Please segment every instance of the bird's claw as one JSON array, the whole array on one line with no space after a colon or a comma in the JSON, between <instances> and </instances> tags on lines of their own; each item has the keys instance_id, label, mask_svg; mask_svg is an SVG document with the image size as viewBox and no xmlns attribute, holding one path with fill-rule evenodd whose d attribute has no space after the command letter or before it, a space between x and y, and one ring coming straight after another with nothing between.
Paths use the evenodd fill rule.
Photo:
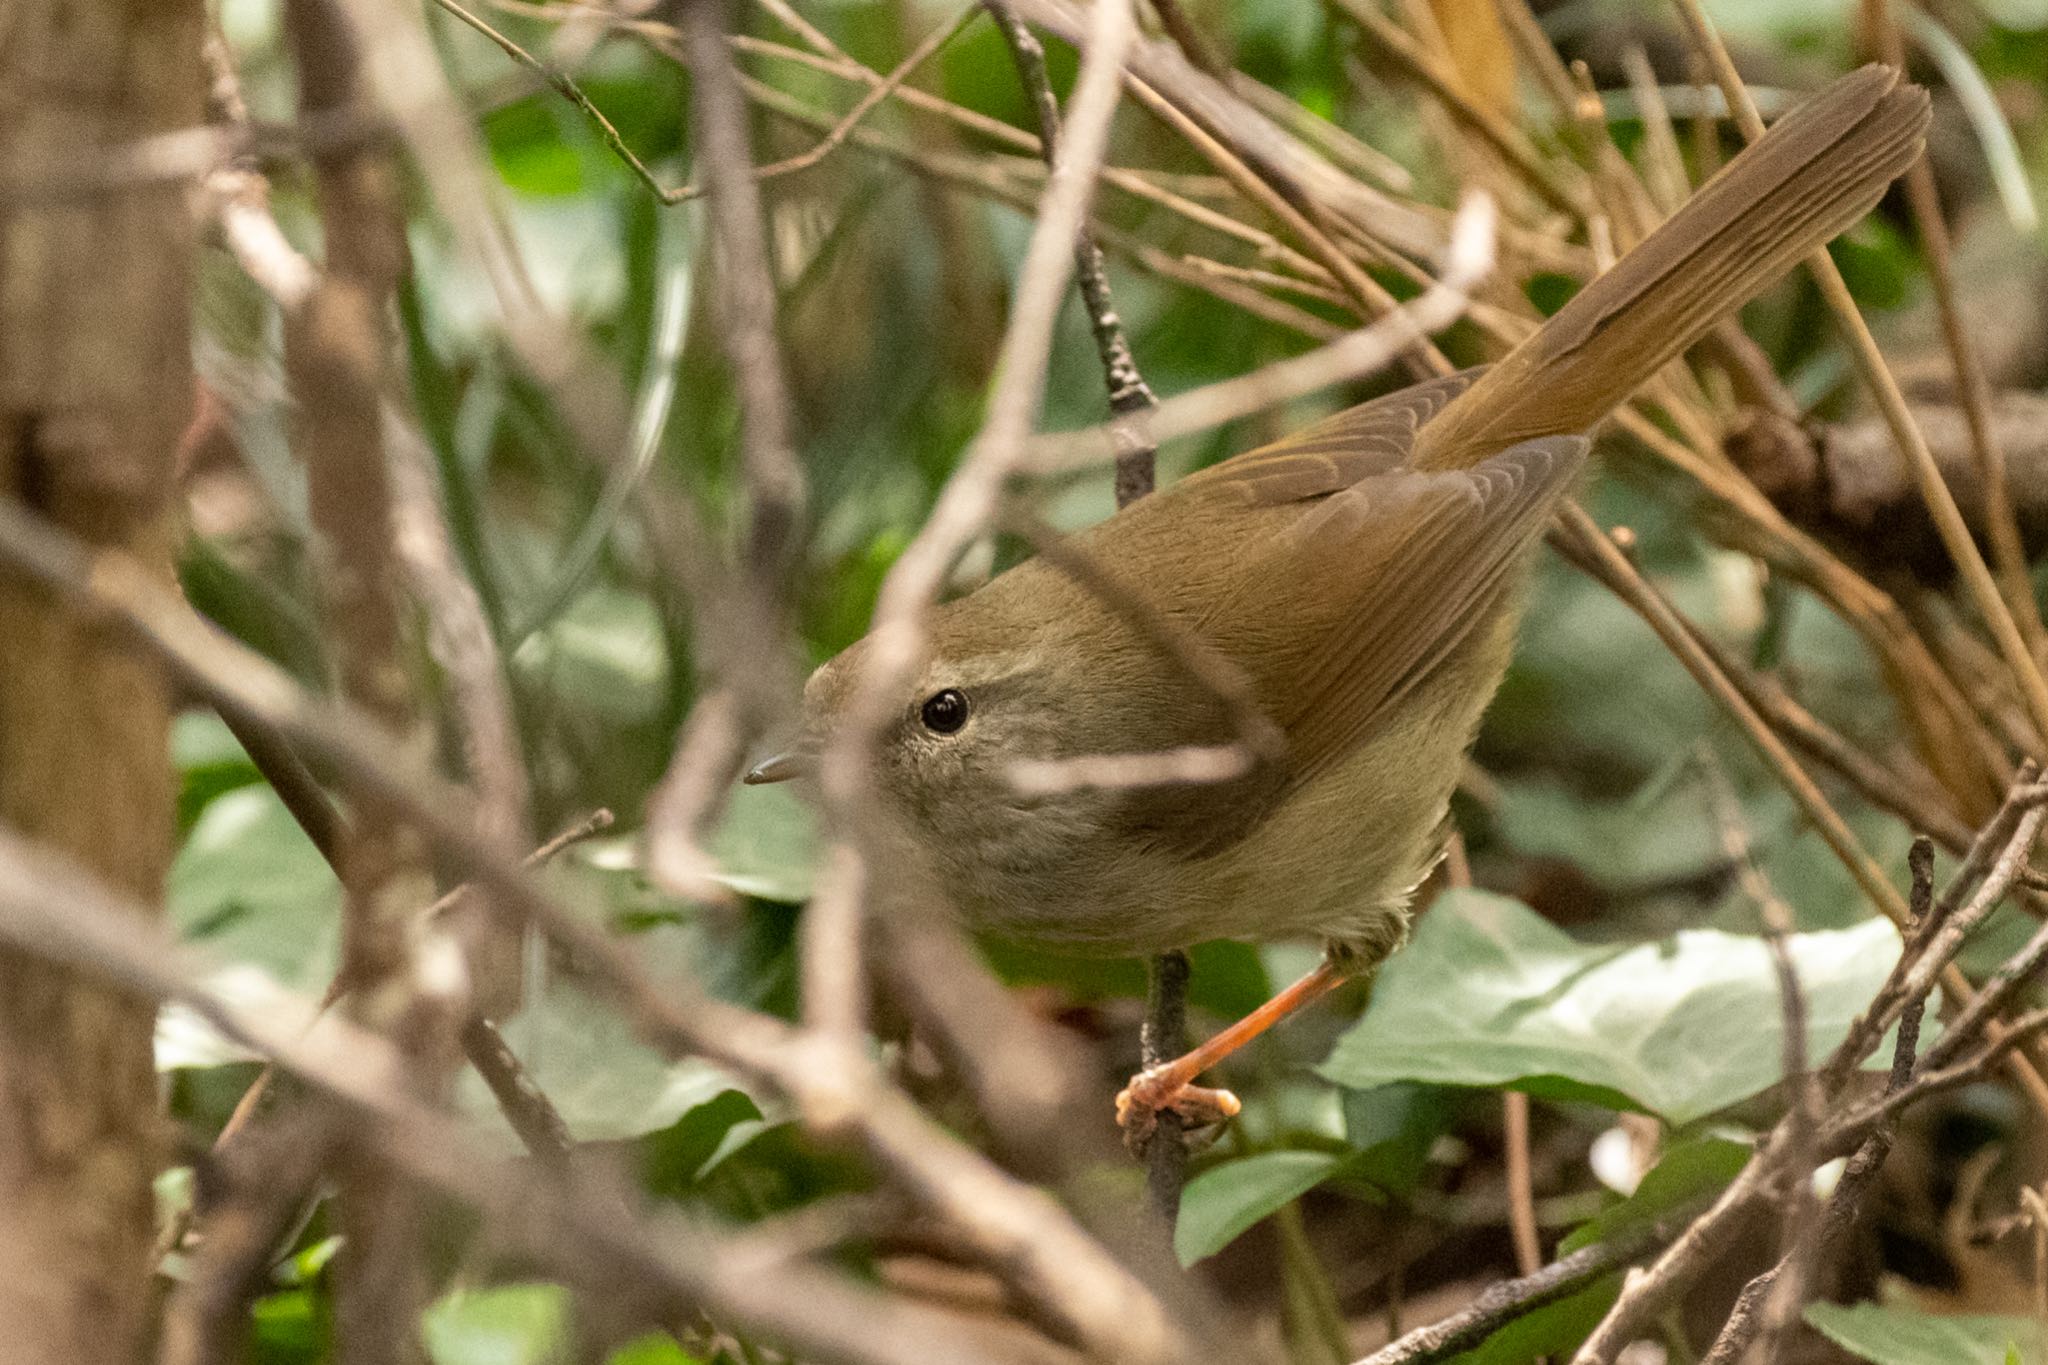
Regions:
<instances>
[{"instance_id":1,"label":"bird's claw","mask_svg":"<svg viewBox=\"0 0 2048 1365\"><path fill-rule=\"evenodd\" d=\"M1180 1118L1183 1130L1191 1133L1205 1129L1220 1129L1223 1124L1241 1111L1241 1103L1231 1091L1197 1086L1174 1078L1170 1063L1138 1073L1115 1098L1117 1122L1124 1132L1126 1145L1136 1154L1142 1155L1156 1129L1159 1112L1171 1111Z\"/></svg>"}]
</instances>

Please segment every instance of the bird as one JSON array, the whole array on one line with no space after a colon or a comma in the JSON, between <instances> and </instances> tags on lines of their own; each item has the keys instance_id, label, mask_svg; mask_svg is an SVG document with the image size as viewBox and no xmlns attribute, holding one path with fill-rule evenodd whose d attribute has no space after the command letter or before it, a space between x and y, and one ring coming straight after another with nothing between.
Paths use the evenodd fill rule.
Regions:
<instances>
[{"instance_id":1,"label":"bird","mask_svg":"<svg viewBox=\"0 0 2048 1365\"><path fill-rule=\"evenodd\" d=\"M1237 1112L1235 1096L1194 1083L1223 1056L1349 977L1373 970L1405 941L1413 896L1445 851L1452 790L1511 655L1536 543L1588 464L1594 428L1665 364L1873 207L1923 149L1928 97L1890 68L1874 64L1840 77L1790 111L1498 362L1402 388L1185 477L929 612L923 661L893 698L870 778L902 868L971 927L1046 945L1107 954L1148 954L1218 938L1320 941L1321 964L1256 1011L1182 1056L1138 1074L1117 1098L1118 1121L1141 1143L1163 1109L1204 1124ZM808 775L845 714L872 648L870 635L818 667L806 682L796 743L745 774L751 784ZM1186 751L1252 754L1215 781L1024 784L1019 764Z\"/></svg>"}]
</instances>

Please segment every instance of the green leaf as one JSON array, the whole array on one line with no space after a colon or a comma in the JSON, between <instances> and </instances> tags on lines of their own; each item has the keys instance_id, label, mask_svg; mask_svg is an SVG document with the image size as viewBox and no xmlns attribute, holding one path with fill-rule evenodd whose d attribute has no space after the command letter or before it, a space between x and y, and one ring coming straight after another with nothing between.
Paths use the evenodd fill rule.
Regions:
<instances>
[{"instance_id":1,"label":"green leaf","mask_svg":"<svg viewBox=\"0 0 2048 1365\"><path fill-rule=\"evenodd\" d=\"M173 865L166 894L172 919L182 937L203 944L222 959L258 964L285 985L318 993L331 977L338 940L340 887L328 865L269 786L248 786L219 795L200 814Z\"/></svg>"},{"instance_id":2,"label":"green leaf","mask_svg":"<svg viewBox=\"0 0 2048 1365\"><path fill-rule=\"evenodd\" d=\"M1205 1171L1190 1182L1184 1192L1174 1237L1175 1250L1184 1267L1215 1253L1260 1219L1314 1187L1336 1170L1343 1158L1334 1153L1284 1150L1262 1153L1225 1162Z\"/></svg>"},{"instance_id":3,"label":"green leaf","mask_svg":"<svg viewBox=\"0 0 2048 1365\"><path fill-rule=\"evenodd\" d=\"M1546 1305L1506 1324L1476 1348L1452 1358L1451 1365L1522 1365L1547 1358L1565 1358L1588 1336L1613 1303L1619 1291L1622 1276L1618 1273L1597 1281L1563 1299Z\"/></svg>"},{"instance_id":4,"label":"green leaf","mask_svg":"<svg viewBox=\"0 0 2048 1365\"><path fill-rule=\"evenodd\" d=\"M727 1089L692 1107L666 1129L645 1138L644 1179L651 1190L682 1194L710 1174L721 1162L769 1126L756 1102L739 1090Z\"/></svg>"},{"instance_id":5,"label":"green leaf","mask_svg":"<svg viewBox=\"0 0 2048 1365\"><path fill-rule=\"evenodd\" d=\"M1682 1125L1755 1094L1780 1080L1782 1024L1777 981L1767 948L1758 937L1689 930L1661 943L1601 946L1580 944L1515 901L1484 893L1456 890L1442 898L1419 923L1413 943L1383 969L1369 1012L1341 1037L1320 1073L1340 1085L1360 1089L1406 1080L1470 1086L1513 1086L1537 1095L1645 1110ZM1807 1003L1809 1056L1821 1056L1839 1041L1898 954L1898 936L1888 921L1874 920L1851 929L1794 935L1789 945Z\"/></svg>"},{"instance_id":6,"label":"green leaf","mask_svg":"<svg viewBox=\"0 0 2048 1365\"><path fill-rule=\"evenodd\" d=\"M1752 1145L1713 1133L1679 1141L1666 1150L1655 1166L1645 1174L1633 1193L1581 1225L1559 1243L1560 1256L1612 1238L1617 1234L1663 1217L1680 1205L1732 1182L1752 1155Z\"/></svg>"},{"instance_id":7,"label":"green leaf","mask_svg":"<svg viewBox=\"0 0 2048 1365\"><path fill-rule=\"evenodd\" d=\"M178 827L182 836L190 830L206 807L222 794L261 782L263 778L220 718L210 711L193 711L180 714L173 722L171 737L172 762L182 781L178 801Z\"/></svg>"},{"instance_id":8,"label":"green leaf","mask_svg":"<svg viewBox=\"0 0 2048 1365\"><path fill-rule=\"evenodd\" d=\"M608 1357L606 1365L700 1365L699 1358L688 1354L667 1333L653 1332L619 1348Z\"/></svg>"},{"instance_id":9,"label":"green leaf","mask_svg":"<svg viewBox=\"0 0 2048 1365\"><path fill-rule=\"evenodd\" d=\"M1343 1101L1347 1140L1358 1153L1346 1163L1345 1176L1360 1178L1389 1193L1404 1194L1412 1191L1426 1164L1431 1147L1449 1125L1453 1108L1452 1094L1441 1087L1409 1083L1397 1083L1362 1091L1345 1091Z\"/></svg>"},{"instance_id":10,"label":"green leaf","mask_svg":"<svg viewBox=\"0 0 2048 1365\"><path fill-rule=\"evenodd\" d=\"M672 1061L642 1043L620 1010L573 987L551 983L540 1003L509 1023L506 1036L536 1084L550 1097L577 1142L620 1140L668 1128L680 1118L739 1089L731 1075L697 1057ZM494 1099L473 1072L466 1072L458 1085L458 1101L465 1110L509 1140L510 1131ZM748 1117L759 1120L761 1110L742 1095ZM674 929L663 929L639 938L675 935Z\"/></svg>"},{"instance_id":11,"label":"green leaf","mask_svg":"<svg viewBox=\"0 0 2048 1365\"><path fill-rule=\"evenodd\" d=\"M429 1306L422 1319L423 1337L432 1365L565 1365L570 1358L569 1324L570 1298L567 1290L555 1284L535 1283L458 1291Z\"/></svg>"},{"instance_id":12,"label":"green leaf","mask_svg":"<svg viewBox=\"0 0 2048 1365\"><path fill-rule=\"evenodd\" d=\"M1806 1321L1840 1347L1875 1365L2003 1365L2011 1360L2048 1360L2048 1333L2033 1319L2014 1316L1936 1316L1908 1309L1865 1303L1850 1305L1814 1303L1805 1310Z\"/></svg>"},{"instance_id":13,"label":"green leaf","mask_svg":"<svg viewBox=\"0 0 2048 1365\"><path fill-rule=\"evenodd\" d=\"M512 654L511 665L520 679L541 683L560 696L571 698L595 720L621 727L643 722L659 712L668 690L669 664L660 620L648 599L608 587L595 587L575 600L545 628L528 637Z\"/></svg>"},{"instance_id":14,"label":"green leaf","mask_svg":"<svg viewBox=\"0 0 2048 1365\"><path fill-rule=\"evenodd\" d=\"M759 786L739 785L730 795L725 816L710 843L720 871L718 879L740 894L785 904L800 904L810 896L819 841L813 809L785 783Z\"/></svg>"},{"instance_id":15,"label":"green leaf","mask_svg":"<svg viewBox=\"0 0 2048 1365\"><path fill-rule=\"evenodd\" d=\"M313 1365L324 1355L325 1337L320 1302L314 1293L302 1287L266 1295L256 1300L250 1309L251 1356L265 1365Z\"/></svg>"}]
</instances>

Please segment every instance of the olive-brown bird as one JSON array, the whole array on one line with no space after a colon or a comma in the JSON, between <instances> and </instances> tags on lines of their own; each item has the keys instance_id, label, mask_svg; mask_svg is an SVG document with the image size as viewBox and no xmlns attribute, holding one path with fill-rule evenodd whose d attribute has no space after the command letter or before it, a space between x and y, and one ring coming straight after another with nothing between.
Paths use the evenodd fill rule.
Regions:
<instances>
[{"instance_id":1,"label":"olive-brown bird","mask_svg":"<svg viewBox=\"0 0 2048 1365\"><path fill-rule=\"evenodd\" d=\"M1050 944L1117 953L1153 952L1215 938L1319 938L1328 951L1317 971L1191 1054L1138 1076L1119 1099L1119 1115L1137 1132L1164 1106L1198 1116L1235 1112L1233 1097L1191 1085L1207 1066L1348 974L1375 966L1405 939L1410 896L1440 856L1460 765L1508 662L1533 546L1588 457L1590 430L1665 363L1876 204L1888 183L1921 153L1926 93L1873 65L1843 77L1795 109L1709 180L1669 219L1493 367L1418 384L1181 480L931 614L928 661L902 695L873 776L910 863L973 926ZM1232 779L1028 793L1016 781L1019 762L1231 745L1246 727L1159 628L1160 620L1233 668L1282 742ZM817 669L804 690L804 740L747 775L753 783L799 775L831 731L863 663L864 641ZM1070 569L1080 559L1120 586L1109 598Z\"/></svg>"}]
</instances>

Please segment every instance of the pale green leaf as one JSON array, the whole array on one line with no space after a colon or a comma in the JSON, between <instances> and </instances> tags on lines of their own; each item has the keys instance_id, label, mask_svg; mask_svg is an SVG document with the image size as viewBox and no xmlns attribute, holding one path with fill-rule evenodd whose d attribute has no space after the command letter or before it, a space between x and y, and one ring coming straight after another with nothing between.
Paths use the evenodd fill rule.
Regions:
<instances>
[{"instance_id":1,"label":"pale green leaf","mask_svg":"<svg viewBox=\"0 0 2048 1365\"><path fill-rule=\"evenodd\" d=\"M2048 1361L2048 1346L2041 1325L2029 1318L2013 1316L1937 1316L1903 1308L1866 1303L1851 1305L1816 1303L1806 1308L1806 1321L1840 1347L1875 1365L2005 1365L2006 1361Z\"/></svg>"},{"instance_id":2,"label":"pale green leaf","mask_svg":"<svg viewBox=\"0 0 2048 1365\"><path fill-rule=\"evenodd\" d=\"M565 1365L570 1360L569 1293L558 1284L530 1283L453 1292L428 1308L422 1319L423 1336L432 1365Z\"/></svg>"},{"instance_id":3,"label":"pale green leaf","mask_svg":"<svg viewBox=\"0 0 2048 1365\"><path fill-rule=\"evenodd\" d=\"M1782 1078L1782 1017L1778 983L1766 945L1759 938L1698 929L1662 942L1634 945L1582 945L1512 899L1466 890L1443 896L1420 921L1413 942L1383 968L1369 1012L1340 1039L1321 1072L1337 1084L1361 1089L1407 1080L1470 1086L1512 1085L1538 1095L1644 1109L1681 1125L1761 1092ZM1898 936L1889 922L1874 920L1850 929L1794 935L1789 943L1808 1011L1808 1055L1821 1057L1840 1040L1898 955Z\"/></svg>"}]
</instances>

